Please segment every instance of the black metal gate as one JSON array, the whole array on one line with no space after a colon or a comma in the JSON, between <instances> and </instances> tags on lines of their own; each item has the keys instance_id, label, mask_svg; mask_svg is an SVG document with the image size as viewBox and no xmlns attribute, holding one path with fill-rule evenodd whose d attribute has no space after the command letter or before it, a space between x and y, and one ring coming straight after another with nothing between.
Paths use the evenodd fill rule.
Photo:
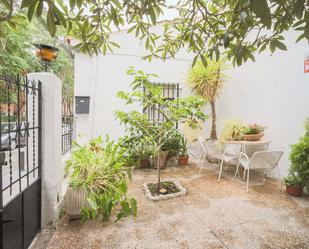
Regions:
<instances>
[{"instance_id":1,"label":"black metal gate","mask_svg":"<svg viewBox=\"0 0 309 249\"><path fill-rule=\"evenodd\" d=\"M5 76L4 78L0 78L0 177L0 249L24 249L28 247L40 229L41 225L41 122L41 82L32 80L31 81L26 78Z\"/></svg>"}]
</instances>

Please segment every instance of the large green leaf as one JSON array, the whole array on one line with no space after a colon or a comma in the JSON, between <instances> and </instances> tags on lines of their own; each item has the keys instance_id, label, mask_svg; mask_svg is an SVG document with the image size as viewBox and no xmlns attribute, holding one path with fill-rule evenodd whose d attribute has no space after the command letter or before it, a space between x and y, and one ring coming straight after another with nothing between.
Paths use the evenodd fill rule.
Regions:
<instances>
[{"instance_id":1,"label":"large green leaf","mask_svg":"<svg viewBox=\"0 0 309 249\"><path fill-rule=\"evenodd\" d=\"M28 7L32 5L39 0L22 0L21 7L22 8Z\"/></svg>"},{"instance_id":2,"label":"large green leaf","mask_svg":"<svg viewBox=\"0 0 309 249\"><path fill-rule=\"evenodd\" d=\"M52 37L53 36L54 36L56 32L55 18L54 20L54 18L52 9L51 8L48 10L47 17L47 26L48 30Z\"/></svg>"},{"instance_id":3,"label":"large green leaf","mask_svg":"<svg viewBox=\"0 0 309 249\"><path fill-rule=\"evenodd\" d=\"M267 0L251 0L252 7L252 11L259 17L260 17L262 23L268 28L272 27L271 26L271 14L270 9L268 5Z\"/></svg>"},{"instance_id":4,"label":"large green leaf","mask_svg":"<svg viewBox=\"0 0 309 249\"><path fill-rule=\"evenodd\" d=\"M33 15L36 9L38 1L36 1L31 5L29 6L31 7L29 7L27 15L29 21L30 23L33 17Z\"/></svg>"}]
</instances>

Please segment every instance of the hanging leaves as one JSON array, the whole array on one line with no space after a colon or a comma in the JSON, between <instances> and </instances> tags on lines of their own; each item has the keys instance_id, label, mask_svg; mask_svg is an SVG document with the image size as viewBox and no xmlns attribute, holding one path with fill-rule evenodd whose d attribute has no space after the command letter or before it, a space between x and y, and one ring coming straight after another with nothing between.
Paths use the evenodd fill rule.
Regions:
<instances>
[{"instance_id":1,"label":"hanging leaves","mask_svg":"<svg viewBox=\"0 0 309 249\"><path fill-rule=\"evenodd\" d=\"M26 15L29 21L32 21L34 15L46 21L48 31L53 36L57 33L57 26L63 26L69 35L77 41L76 48L85 53L105 53L118 46L111 42L109 35L113 30L123 28L125 22L129 26L128 33L133 33L139 39L144 41L145 48L150 52L144 58L151 61L152 55L164 59L174 57L182 48L195 55L193 65L198 58L205 64L205 58L214 58L218 61L222 53L226 53L228 58L235 62L235 65L240 65L248 60L254 60L255 50L260 52L270 49L273 53L276 49L285 50L284 39L278 39L279 35L285 31L293 28L300 33L296 41L304 39L309 40L309 13L306 9L307 0L282 1L274 0L240 0L212 1L198 0L179 0L176 5L169 6L169 2L165 0L113 0L109 1L101 0L90 1L80 0L21 0L21 9L26 11ZM163 30L154 35L150 26L157 25L163 12L167 7L173 9L177 13L177 17L172 21L167 21L162 24ZM0 21L11 19L11 0L0 0L0 4L8 10L4 18L0 12Z\"/></svg>"}]
</instances>

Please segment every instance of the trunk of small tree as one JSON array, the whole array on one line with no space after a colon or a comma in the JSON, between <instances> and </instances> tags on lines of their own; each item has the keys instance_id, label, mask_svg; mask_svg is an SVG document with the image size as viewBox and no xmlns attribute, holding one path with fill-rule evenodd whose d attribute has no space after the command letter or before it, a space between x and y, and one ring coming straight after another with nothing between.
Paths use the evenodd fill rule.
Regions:
<instances>
[{"instance_id":1,"label":"trunk of small tree","mask_svg":"<svg viewBox=\"0 0 309 249\"><path fill-rule=\"evenodd\" d=\"M158 152L157 159L157 178L158 176L157 183L157 192L159 192L160 188L160 151L161 153L160 149Z\"/></svg>"},{"instance_id":2,"label":"trunk of small tree","mask_svg":"<svg viewBox=\"0 0 309 249\"><path fill-rule=\"evenodd\" d=\"M159 137L159 146L157 158L157 179L158 177L157 182L157 191L158 193L161 187L160 184L161 186L160 181L160 168L161 170L160 164L160 160L161 154L160 156L161 150L161 145L162 135L160 130Z\"/></svg>"},{"instance_id":3,"label":"trunk of small tree","mask_svg":"<svg viewBox=\"0 0 309 249\"><path fill-rule=\"evenodd\" d=\"M211 130L210 139L213 140L217 140L216 122L216 113L215 102L213 101L210 102L211 107L212 117L212 123Z\"/></svg>"}]
</instances>

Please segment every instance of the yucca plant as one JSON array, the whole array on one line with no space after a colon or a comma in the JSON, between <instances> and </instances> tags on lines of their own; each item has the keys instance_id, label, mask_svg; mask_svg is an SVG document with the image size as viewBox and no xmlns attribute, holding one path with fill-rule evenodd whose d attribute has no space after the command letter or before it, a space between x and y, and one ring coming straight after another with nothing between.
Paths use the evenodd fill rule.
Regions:
<instances>
[{"instance_id":1,"label":"yucca plant","mask_svg":"<svg viewBox=\"0 0 309 249\"><path fill-rule=\"evenodd\" d=\"M202 62L198 61L195 65L189 72L187 81L189 86L191 87L196 94L201 96L210 102L212 117L212 125L211 130L210 139L217 140L216 119L217 121L216 114L216 107L215 103L220 94L221 90L228 78L224 73L227 68L226 63L225 65L225 60L219 60L217 61L213 60L209 60L206 67Z\"/></svg>"}]
</instances>

